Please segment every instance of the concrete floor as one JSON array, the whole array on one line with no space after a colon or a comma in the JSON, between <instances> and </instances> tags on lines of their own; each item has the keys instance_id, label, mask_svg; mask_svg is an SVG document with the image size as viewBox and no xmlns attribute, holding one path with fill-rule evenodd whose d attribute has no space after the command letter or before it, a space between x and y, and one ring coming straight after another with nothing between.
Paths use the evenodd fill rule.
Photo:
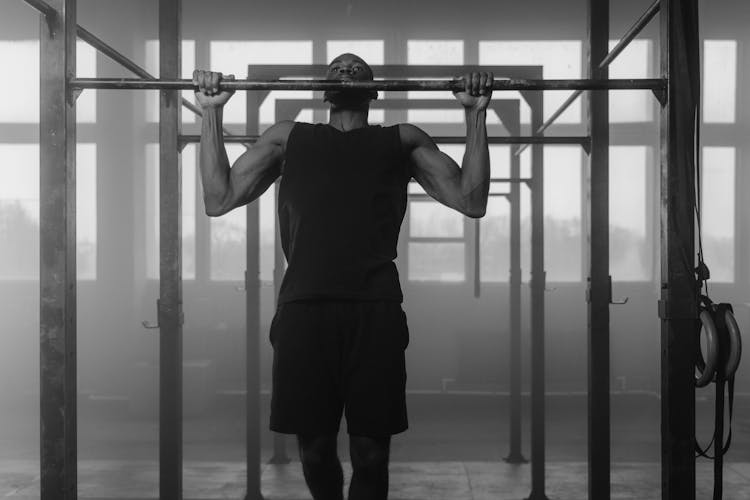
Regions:
<instances>
[{"instance_id":1,"label":"concrete floor","mask_svg":"<svg viewBox=\"0 0 750 500\"><path fill-rule=\"evenodd\" d=\"M397 462L390 465L390 498L394 500L480 500L521 499L528 497L530 490L530 466L486 462ZM130 462L97 460L79 462L79 498L98 499L158 499L158 463L141 461ZM241 462L185 462L184 467L184 490L186 499L240 499L244 498L245 465ZM611 499L655 500L660 498L659 463L615 463L612 468ZM261 492L265 500L310 500L299 463L295 461L287 465L264 465L261 483ZM546 493L550 500L579 500L586 497L586 464L577 462L549 463L546 469ZM39 499L38 464L33 461L0 461L0 490L3 498L21 500ZM747 500L750 496L750 463L730 463L724 469L724 500ZM696 496L700 499L712 497L712 472L710 464L698 465ZM349 462L344 462L346 486L351 473Z\"/></svg>"},{"instance_id":2,"label":"concrete floor","mask_svg":"<svg viewBox=\"0 0 750 500\"><path fill-rule=\"evenodd\" d=\"M523 499L530 494L530 465L508 465L502 460L508 451L507 407L503 398L482 396L409 395L410 430L393 438L389 499L398 500L440 500ZM154 499L158 497L158 427L154 418L133 417L121 403L104 404L79 403L79 440L78 490L80 498ZM184 424L184 499L243 499L245 479L243 404L216 401L209 413L188 418ZM659 399L648 395L612 396L612 499L660 499ZM581 396L547 398L546 495L550 500L581 499L587 496L586 398ZM28 411L0 412L0 498L24 499L39 498L38 415ZM750 489L750 404L741 397L735 407L733 444L725 463L724 500L748 500ZM309 500L292 439L286 443L292 462L287 465L268 465L273 452L272 434L262 431L262 496L267 500ZM710 498L713 485L712 462L702 459L697 462L696 498ZM698 401L699 436L704 443L708 441L711 401ZM347 479L350 474L344 420L338 446ZM529 453L528 414L524 414L523 452ZM267 422L267 405L264 401L262 422Z\"/></svg>"}]
</instances>

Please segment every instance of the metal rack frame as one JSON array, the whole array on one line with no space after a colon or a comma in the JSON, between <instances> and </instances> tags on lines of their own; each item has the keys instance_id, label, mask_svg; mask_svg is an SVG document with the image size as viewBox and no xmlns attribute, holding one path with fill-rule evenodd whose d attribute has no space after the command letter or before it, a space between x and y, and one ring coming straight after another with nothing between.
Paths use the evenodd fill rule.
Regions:
<instances>
[{"instance_id":1,"label":"metal rack frame","mask_svg":"<svg viewBox=\"0 0 750 500\"><path fill-rule=\"evenodd\" d=\"M76 24L76 0L25 0L41 13L40 221L41 499L75 499L77 495L76 335L75 190L75 99L82 88L160 88L160 218L161 232L159 324L161 329L160 498L177 499L182 497L181 372L182 332L182 303L179 200L180 89L192 87L187 80L179 80L181 0L159 0L160 79L87 79L75 79L75 40L83 33ZM554 89L595 90L626 88L652 89L661 104L661 242L662 295L659 304L662 341L662 499L689 500L695 499L695 463L693 445L695 427L693 365L696 344L692 331L697 301L694 276L684 257L694 255L694 218L692 208L695 189L693 150L695 125L686 114L697 90L690 87L689 69L696 57L698 0L657 0L638 21L632 37L660 11L661 74L659 79L610 80L600 66L606 53L608 9L596 0L589 0L590 79L575 80L497 80L495 90L521 90L525 97L530 91ZM532 344L536 346L532 358L532 500L544 499L544 319L543 298L545 279L543 269L543 232L536 226L532 235ZM604 241L606 214L592 220L591 278L589 309L589 370L608 370L609 305L612 293ZM609 498L609 388L592 380L590 386L589 494L598 500ZM453 90L455 81L383 81L350 83L317 81L273 82L258 80L229 83L225 86L253 90L288 89L368 88L378 90ZM606 134L600 133L606 92L594 92L591 99L592 213L606 205ZM257 268L248 268L246 280L248 304L257 298ZM543 181L541 163L532 167L532 186ZM543 201L538 197L532 203L532 217L543 214ZM257 208L248 207L249 222L257 221ZM539 131L545 124L532 120L533 131ZM249 249L248 258L258 257ZM248 137L258 133L248 129Z\"/></svg>"}]
</instances>

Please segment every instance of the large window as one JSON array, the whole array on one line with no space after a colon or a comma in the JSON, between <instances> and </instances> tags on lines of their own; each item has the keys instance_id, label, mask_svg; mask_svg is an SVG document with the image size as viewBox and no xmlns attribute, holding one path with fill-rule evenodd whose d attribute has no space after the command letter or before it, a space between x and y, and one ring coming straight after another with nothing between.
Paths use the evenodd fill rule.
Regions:
<instances>
[{"instance_id":1,"label":"large window","mask_svg":"<svg viewBox=\"0 0 750 500\"><path fill-rule=\"evenodd\" d=\"M516 65L521 66L538 65L543 66L543 79L556 79L581 78L581 58L582 42L578 40L534 41L479 41L479 64L484 65ZM571 91L546 91L543 98L544 110L544 119L548 118L563 102L570 95ZM581 100L577 100L557 119L556 123L581 123ZM530 123L530 114L528 106L521 106L521 119L523 123ZM503 98L514 96L520 99L519 93L503 92ZM507 77L515 75L494 75L498 77Z\"/></svg>"},{"instance_id":2,"label":"large window","mask_svg":"<svg viewBox=\"0 0 750 500\"><path fill-rule=\"evenodd\" d=\"M299 64L308 65L312 63L312 42L308 40L302 41L211 41L210 46L210 70L215 71L220 71L225 74L233 74L238 78L246 78L249 64L263 65L278 64ZM260 124L270 124L276 122L275 111L275 99L308 99L313 97L313 93L306 91L273 91L265 100L260 109ZM237 92L225 107L223 120L227 123L239 123L244 124L246 120L246 92ZM300 121L312 121L312 112L305 111L295 118Z\"/></svg>"},{"instance_id":3,"label":"large window","mask_svg":"<svg viewBox=\"0 0 750 500\"><path fill-rule=\"evenodd\" d=\"M39 144L0 144L0 242L0 279L17 279L22 280L39 279L39 226L40 222L39 203ZM76 150L77 161L76 190L76 223L77 275L80 280L96 279L97 244L96 149L95 144L78 144Z\"/></svg>"},{"instance_id":4,"label":"large window","mask_svg":"<svg viewBox=\"0 0 750 500\"><path fill-rule=\"evenodd\" d=\"M733 282L735 270L735 254L734 250L735 238L735 147L703 147L703 165L701 181L702 199L702 209L701 213L703 244L705 261L711 272L711 280L715 282Z\"/></svg>"},{"instance_id":5,"label":"large window","mask_svg":"<svg viewBox=\"0 0 750 500\"><path fill-rule=\"evenodd\" d=\"M407 60L409 65L462 65L463 61L464 44L463 40L407 40ZM449 106L457 106L456 110L408 110L408 121L412 123L464 123L464 112L452 101ZM407 92L408 99L442 99L456 101L451 92Z\"/></svg>"},{"instance_id":6,"label":"large window","mask_svg":"<svg viewBox=\"0 0 750 500\"><path fill-rule=\"evenodd\" d=\"M23 98L6 98L0 109L0 123L38 123L40 114L39 104L40 80L39 40L19 40L15 41L3 40L0 43L0 58L5 68L15 68L12 79L8 77L0 79L0 93L5 96L11 96L18 95L19 91L23 91ZM82 78L96 77L96 50L84 42L78 41L76 45L76 76ZM78 123L92 123L96 121L96 91L88 89L84 91L76 101L76 118Z\"/></svg>"},{"instance_id":7,"label":"large window","mask_svg":"<svg viewBox=\"0 0 750 500\"><path fill-rule=\"evenodd\" d=\"M610 181L609 185L610 209L610 226L609 230L610 248L610 273L615 281L646 281L652 278L652 255L649 238L647 238L647 193L646 189L649 148L645 146L611 146L610 151Z\"/></svg>"},{"instance_id":8,"label":"large window","mask_svg":"<svg viewBox=\"0 0 750 500\"><path fill-rule=\"evenodd\" d=\"M546 146L544 152L544 173L545 263L547 280L560 282L580 281L582 276L581 197L582 151L578 146Z\"/></svg>"},{"instance_id":9,"label":"large window","mask_svg":"<svg viewBox=\"0 0 750 500\"><path fill-rule=\"evenodd\" d=\"M703 47L703 90L702 94L703 100L703 118L706 123L734 123L736 119L737 54L737 40L705 40Z\"/></svg>"}]
</instances>

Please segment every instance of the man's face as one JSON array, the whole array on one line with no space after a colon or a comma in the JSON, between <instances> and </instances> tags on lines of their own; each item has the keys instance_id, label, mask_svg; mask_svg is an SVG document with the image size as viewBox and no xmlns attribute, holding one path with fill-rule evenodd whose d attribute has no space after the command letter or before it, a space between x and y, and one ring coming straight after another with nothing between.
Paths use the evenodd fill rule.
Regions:
<instances>
[{"instance_id":1,"label":"man's face","mask_svg":"<svg viewBox=\"0 0 750 500\"><path fill-rule=\"evenodd\" d=\"M329 64L326 77L327 80L350 81L371 81L374 79L372 70L364 60L354 54L346 53L337 57ZM324 100L330 102L335 106L344 107L360 106L364 104L368 104L370 99L377 99L377 92L373 91L351 90L333 90L325 92Z\"/></svg>"},{"instance_id":2,"label":"man's face","mask_svg":"<svg viewBox=\"0 0 750 500\"><path fill-rule=\"evenodd\" d=\"M368 64L362 58L350 53L345 53L335 58L329 65L326 79L333 80L340 80L353 81L351 80L364 81L373 80L373 74Z\"/></svg>"}]
</instances>

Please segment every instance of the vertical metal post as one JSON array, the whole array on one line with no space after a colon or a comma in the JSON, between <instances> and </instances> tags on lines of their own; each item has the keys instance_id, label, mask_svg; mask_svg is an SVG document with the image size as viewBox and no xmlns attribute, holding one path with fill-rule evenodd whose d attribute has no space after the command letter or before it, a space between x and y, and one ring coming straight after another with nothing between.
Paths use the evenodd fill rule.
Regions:
<instances>
[{"instance_id":1,"label":"vertical metal post","mask_svg":"<svg viewBox=\"0 0 750 500\"><path fill-rule=\"evenodd\" d=\"M611 282L609 274L609 92L605 90L588 91L588 131L591 138L591 147L588 176L589 222L589 275L586 295L588 315L588 499L610 500L610 316ZM601 61L607 56L609 36L609 0L588 0L588 71L591 79L607 80L608 76L608 67L600 68Z\"/></svg>"},{"instance_id":2,"label":"vertical metal post","mask_svg":"<svg viewBox=\"0 0 750 500\"><path fill-rule=\"evenodd\" d=\"M158 317L160 329L160 363L159 392L160 396L159 449L159 488L161 500L178 500L182 498L182 359L183 355L182 328L182 302L181 191L178 138L179 134L181 105L180 94L178 90L160 90L159 154L160 154L160 293ZM160 79L180 78L180 48L181 0L159 0Z\"/></svg>"},{"instance_id":3,"label":"vertical metal post","mask_svg":"<svg viewBox=\"0 0 750 500\"><path fill-rule=\"evenodd\" d=\"M694 156L696 113L699 102L699 76L698 0L661 0L661 77L668 79L667 99L661 114L661 298L658 309L661 320L662 500L695 500L695 467L694 448L695 426L695 394L694 371L697 342L696 328L697 306L697 292L694 272L695 258L694 235L695 171Z\"/></svg>"},{"instance_id":4,"label":"vertical metal post","mask_svg":"<svg viewBox=\"0 0 750 500\"><path fill-rule=\"evenodd\" d=\"M278 220L275 229L274 257L273 279L274 285L274 304L277 304L281 284L284 274L284 257L282 249L281 238ZM277 464L289 464L291 461L287 454L286 445L286 435L279 433L273 433L274 452L268 463ZM275 199L278 204L280 182L278 179L274 184Z\"/></svg>"},{"instance_id":5,"label":"vertical metal post","mask_svg":"<svg viewBox=\"0 0 750 500\"><path fill-rule=\"evenodd\" d=\"M544 176L543 145L536 144L532 146L531 214L532 221L531 252L531 424L531 473L532 487L529 500L546 500L545 485L545 332L545 298L546 280L544 268ZM538 92L527 95L532 112L532 130L539 130L543 121L543 107L542 94Z\"/></svg>"},{"instance_id":6,"label":"vertical metal post","mask_svg":"<svg viewBox=\"0 0 750 500\"><path fill-rule=\"evenodd\" d=\"M245 278L246 300L246 423L247 487L246 500L262 500L261 487L261 467L260 454L261 450L260 433L260 290L259 263L259 199L246 206L246 269ZM250 135L258 135L259 127L258 110L265 94L258 92L247 92L247 117L246 132Z\"/></svg>"},{"instance_id":7,"label":"vertical metal post","mask_svg":"<svg viewBox=\"0 0 750 500\"><path fill-rule=\"evenodd\" d=\"M279 223L276 214L274 214L275 223L274 246L274 261L273 272L274 294L274 305L277 306L281 283L284 275L285 258L283 253ZM275 464L287 464L291 462L286 450L287 439L285 434L277 433L273 433L273 441L274 447L272 456L268 463ZM279 114L279 108L277 105L277 112L275 119L277 122L283 120L294 120L296 116ZM278 207L278 201L280 185L280 177L274 184L275 202ZM257 102L256 110L259 110L261 101ZM322 50L316 43L314 50ZM314 110L317 114L320 110ZM255 121L257 124L257 115Z\"/></svg>"},{"instance_id":8,"label":"vertical metal post","mask_svg":"<svg viewBox=\"0 0 750 500\"><path fill-rule=\"evenodd\" d=\"M504 460L509 463L526 463L527 459L522 454L522 434L521 419L522 415L521 394L521 288L522 284L521 269L521 235L520 194L521 186L520 182L511 182L509 199L510 207L510 246L509 307L510 329L509 364L510 386L509 394L510 452ZM505 113L506 117L503 122L510 134L515 136L520 135L520 101L516 101L513 106L509 106ZM510 179L520 179L520 155L515 154L510 147Z\"/></svg>"},{"instance_id":9,"label":"vertical metal post","mask_svg":"<svg viewBox=\"0 0 750 500\"><path fill-rule=\"evenodd\" d=\"M76 0L50 0L55 15L41 16L40 29L40 142L40 423L40 495L43 500L72 500L77 498L77 439L76 370L77 356L76 333L77 324L76 311L76 131L75 96L68 88L67 81L75 77L76 57Z\"/></svg>"}]
</instances>

